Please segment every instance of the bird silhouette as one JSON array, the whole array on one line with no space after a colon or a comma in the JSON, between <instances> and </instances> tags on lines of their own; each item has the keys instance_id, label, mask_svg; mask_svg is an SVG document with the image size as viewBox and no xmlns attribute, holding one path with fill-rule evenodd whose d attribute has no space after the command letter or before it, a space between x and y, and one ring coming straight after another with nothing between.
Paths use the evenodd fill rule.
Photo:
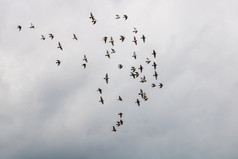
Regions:
<instances>
[{"instance_id":1,"label":"bird silhouette","mask_svg":"<svg viewBox=\"0 0 238 159\"><path fill-rule=\"evenodd\" d=\"M143 34L141 38L142 39L145 44L145 38L146 38Z\"/></svg>"},{"instance_id":2,"label":"bird silhouette","mask_svg":"<svg viewBox=\"0 0 238 159\"><path fill-rule=\"evenodd\" d=\"M158 75L156 71L155 71L153 76L155 76L156 81L158 76Z\"/></svg>"},{"instance_id":3,"label":"bird silhouette","mask_svg":"<svg viewBox=\"0 0 238 159\"><path fill-rule=\"evenodd\" d=\"M101 95L100 98L99 103L100 101L103 105L104 103L104 101Z\"/></svg>"},{"instance_id":4,"label":"bird silhouette","mask_svg":"<svg viewBox=\"0 0 238 159\"><path fill-rule=\"evenodd\" d=\"M143 68L141 64L139 68L138 68L142 74Z\"/></svg>"},{"instance_id":5,"label":"bird silhouette","mask_svg":"<svg viewBox=\"0 0 238 159\"><path fill-rule=\"evenodd\" d=\"M83 61L88 62L86 55L84 53L84 56Z\"/></svg>"},{"instance_id":6,"label":"bird silhouette","mask_svg":"<svg viewBox=\"0 0 238 159\"><path fill-rule=\"evenodd\" d=\"M137 103L138 106L140 106L140 102L138 98L135 103Z\"/></svg>"},{"instance_id":7,"label":"bird silhouette","mask_svg":"<svg viewBox=\"0 0 238 159\"><path fill-rule=\"evenodd\" d=\"M82 65L84 68L85 70L86 66L86 63L83 63Z\"/></svg>"},{"instance_id":8,"label":"bird silhouette","mask_svg":"<svg viewBox=\"0 0 238 159\"><path fill-rule=\"evenodd\" d=\"M78 39L74 33L73 34L73 39L78 40Z\"/></svg>"},{"instance_id":9,"label":"bird silhouette","mask_svg":"<svg viewBox=\"0 0 238 159\"><path fill-rule=\"evenodd\" d=\"M127 15L123 15L123 17L126 21L128 18L128 16Z\"/></svg>"},{"instance_id":10,"label":"bird silhouette","mask_svg":"<svg viewBox=\"0 0 238 159\"><path fill-rule=\"evenodd\" d=\"M105 36L105 38L104 36L102 40L106 43L107 42L107 38L109 38Z\"/></svg>"},{"instance_id":11,"label":"bird silhouette","mask_svg":"<svg viewBox=\"0 0 238 159\"><path fill-rule=\"evenodd\" d=\"M31 23L30 29L34 29L36 27Z\"/></svg>"},{"instance_id":12,"label":"bird silhouette","mask_svg":"<svg viewBox=\"0 0 238 159\"><path fill-rule=\"evenodd\" d=\"M56 63L58 67L61 63L61 61L60 60L56 60Z\"/></svg>"},{"instance_id":13,"label":"bird silhouette","mask_svg":"<svg viewBox=\"0 0 238 159\"><path fill-rule=\"evenodd\" d=\"M53 34L49 34L49 38L53 39L54 37L54 35Z\"/></svg>"},{"instance_id":14,"label":"bird silhouette","mask_svg":"<svg viewBox=\"0 0 238 159\"><path fill-rule=\"evenodd\" d=\"M120 95L118 98L119 101L122 101L122 99Z\"/></svg>"},{"instance_id":15,"label":"bird silhouette","mask_svg":"<svg viewBox=\"0 0 238 159\"><path fill-rule=\"evenodd\" d=\"M106 72L105 78L104 78L107 84L108 84L108 79L109 81L108 74Z\"/></svg>"},{"instance_id":16,"label":"bird silhouette","mask_svg":"<svg viewBox=\"0 0 238 159\"><path fill-rule=\"evenodd\" d=\"M114 41L112 37L110 37L110 41L109 41L112 45L113 47L114 45Z\"/></svg>"},{"instance_id":17,"label":"bird silhouette","mask_svg":"<svg viewBox=\"0 0 238 159\"><path fill-rule=\"evenodd\" d=\"M133 66L131 66L132 73L133 72L137 71L135 70L137 69Z\"/></svg>"},{"instance_id":18,"label":"bird silhouette","mask_svg":"<svg viewBox=\"0 0 238 159\"><path fill-rule=\"evenodd\" d=\"M147 59L146 62L148 64L152 61L148 58L145 59Z\"/></svg>"},{"instance_id":19,"label":"bird silhouette","mask_svg":"<svg viewBox=\"0 0 238 159\"><path fill-rule=\"evenodd\" d=\"M152 83L152 86L153 88L156 87L156 84Z\"/></svg>"},{"instance_id":20,"label":"bird silhouette","mask_svg":"<svg viewBox=\"0 0 238 159\"><path fill-rule=\"evenodd\" d=\"M139 31L134 27L134 28L133 32L136 33Z\"/></svg>"},{"instance_id":21,"label":"bird silhouette","mask_svg":"<svg viewBox=\"0 0 238 159\"><path fill-rule=\"evenodd\" d=\"M116 124L118 128L120 125L121 125L119 120L118 122L117 120L117 124Z\"/></svg>"},{"instance_id":22,"label":"bird silhouette","mask_svg":"<svg viewBox=\"0 0 238 159\"><path fill-rule=\"evenodd\" d=\"M140 94L143 99L143 93L144 93L142 89L140 89L140 92L138 94L139 96Z\"/></svg>"},{"instance_id":23,"label":"bird silhouette","mask_svg":"<svg viewBox=\"0 0 238 159\"><path fill-rule=\"evenodd\" d=\"M152 54L154 57L155 59L156 57L156 53L154 49L152 53Z\"/></svg>"},{"instance_id":24,"label":"bird silhouette","mask_svg":"<svg viewBox=\"0 0 238 159\"><path fill-rule=\"evenodd\" d=\"M132 42L136 43L134 44L137 45L137 41L135 36L134 35L134 40Z\"/></svg>"},{"instance_id":25,"label":"bird silhouette","mask_svg":"<svg viewBox=\"0 0 238 159\"><path fill-rule=\"evenodd\" d=\"M122 118L123 113L119 112L121 113L119 113L117 114L121 117L119 118Z\"/></svg>"},{"instance_id":26,"label":"bird silhouette","mask_svg":"<svg viewBox=\"0 0 238 159\"><path fill-rule=\"evenodd\" d=\"M114 125L112 131L116 132L115 126Z\"/></svg>"},{"instance_id":27,"label":"bird silhouette","mask_svg":"<svg viewBox=\"0 0 238 159\"><path fill-rule=\"evenodd\" d=\"M147 102L148 98L145 92L144 93L143 98L145 102L146 100Z\"/></svg>"},{"instance_id":28,"label":"bird silhouette","mask_svg":"<svg viewBox=\"0 0 238 159\"><path fill-rule=\"evenodd\" d=\"M125 37L121 35L120 34L120 39L122 43L125 39Z\"/></svg>"},{"instance_id":29,"label":"bird silhouette","mask_svg":"<svg viewBox=\"0 0 238 159\"><path fill-rule=\"evenodd\" d=\"M97 91L101 94L102 94L102 89L100 88L99 87Z\"/></svg>"},{"instance_id":30,"label":"bird silhouette","mask_svg":"<svg viewBox=\"0 0 238 159\"><path fill-rule=\"evenodd\" d=\"M111 49L111 53L115 53L116 51L113 49Z\"/></svg>"},{"instance_id":31,"label":"bird silhouette","mask_svg":"<svg viewBox=\"0 0 238 159\"><path fill-rule=\"evenodd\" d=\"M107 56L110 60L110 55L108 50L107 49L105 56Z\"/></svg>"},{"instance_id":32,"label":"bird silhouette","mask_svg":"<svg viewBox=\"0 0 238 159\"><path fill-rule=\"evenodd\" d=\"M41 35L41 40L45 40L45 39L44 35Z\"/></svg>"},{"instance_id":33,"label":"bird silhouette","mask_svg":"<svg viewBox=\"0 0 238 159\"><path fill-rule=\"evenodd\" d=\"M132 57L134 57L135 60L137 56L135 51L134 50Z\"/></svg>"},{"instance_id":34,"label":"bird silhouette","mask_svg":"<svg viewBox=\"0 0 238 159\"><path fill-rule=\"evenodd\" d=\"M60 49L63 50L62 46L60 42L58 42L58 47L56 47Z\"/></svg>"},{"instance_id":35,"label":"bird silhouette","mask_svg":"<svg viewBox=\"0 0 238 159\"><path fill-rule=\"evenodd\" d=\"M115 19L120 19L120 16L118 15L117 14Z\"/></svg>"},{"instance_id":36,"label":"bird silhouette","mask_svg":"<svg viewBox=\"0 0 238 159\"><path fill-rule=\"evenodd\" d=\"M93 20L95 19L91 11L90 13L90 17L89 18Z\"/></svg>"},{"instance_id":37,"label":"bird silhouette","mask_svg":"<svg viewBox=\"0 0 238 159\"><path fill-rule=\"evenodd\" d=\"M123 125L123 120L120 120L120 124Z\"/></svg>"},{"instance_id":38,"label":"bird silhouette","mask_svg":"<svg viewBox=\"0 0 238 159\"><path fill-rule=\"evenodd\" d=\"M161 88L164 86L162 85L164 84L160 83L159 86Z\"/></svg>"},{"instance_id":39,"label":"bird silhouette","mask_svg":"<svg viewBox=\"0 0 238 159\"><path fill-rule=\"evenodd\" d=\"M95 18L94 20L92 20L93 25L95 25L97 21L96 20Z\"/></svg>"},{"instance_id":40,"label":"bird silhouette","mask_svg":"<svg viewBox=\"0 0 238 159\"><path fill-rule=\"evenodd\" d=\"M146 77L144 75L142 78L141 76L141 81L139 82L143 83L146 82Z\"/></svg>"},{"instance_id":41,"label":"bird silhouette","mask_svg":"<svg viewBox=\"0 0 238 159\"><path fill-rule=\"evenodd\" d=\"M119 69L122 69L123 67L122 63L121 65L120 63L118 66Z\"/></svg>"},{"instance_id":42,"label":"bird silhouette","mask_svg":"<svg viewBox=\"0 0 238 159\"><path fill-rule=\"evenodd\" d=\"M154 70L156 70L157 65L154 61L152 66L154 67Z\"/></svg>"},{"instance_id":43,"label":"bird silhouette","mask_svg":"<svg viewBox=\"0 0 238 159\"><path fill-rule=\"evenodd\" d=\"M22 26L18 25L17 28L19 31L22 29Z\"/></svg>"}]
</instances>

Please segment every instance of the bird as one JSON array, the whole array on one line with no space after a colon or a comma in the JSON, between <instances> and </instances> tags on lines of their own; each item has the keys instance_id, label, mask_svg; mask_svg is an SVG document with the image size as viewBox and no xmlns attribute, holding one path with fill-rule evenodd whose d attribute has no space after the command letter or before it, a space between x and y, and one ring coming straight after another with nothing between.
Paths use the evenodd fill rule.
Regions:
<instances>
[{"instance_id":1,"label":"bird","mask_svg":"<svg viewBox=\"0 0 238 159\"><path fill-rule=\"evenodd\" d=\"M105 38L104 36L102 40L106 43L107 42L107 38L109 38L105 36Z\"/></svg>"},{"instance_id":2,"label":"bird","mask_svg":"<svg viewBox=\"0 0 238 159\"><path fill-rule=\"evenodd\" d=\"M115 126L114 125L112 131L116 132Z\"/></svg>"},{"instance_id":3,"label":"bird","mask_svg":"<svg viewBox=\"0 0 238 159\"><path fill-rule=\"evenodd\" d=\"M139 31L134 27L134 28L133 32L136 33Z\"/></svg>"},{"instance_id":4,"label":"bird","mask_svg":"<svg viewBox=\"0 0 238 159\"><path fill-rule=\"evenodd\" d=\"M119 113L117 114L121 117L119 118L122 118L123 113L119 112L121 113Z\"/></svg>"},{"instance_id":5,"label":"bird","mask_svg":"<svg viewBox=\"0 0 238 159\"><path fill-rule=\"evenodd\" d=\"M22 29L22 26L18 25L17 28L19 31Z\"/></svg>"},{"instance_id":6,"label":"bird","mask_svg":"<svg viewBox=\"0 0 238 159\"><path fill-rule=\"evenodd\" d=\"M61 63L61 61L60 60L56 60L56 63L58 67Z\"/></svg>"},{"instance_id":7,"label":"bird","mask_svg":"<svg viewBox=\"0 0 238 159\"><path fill-rule=\"evenodd\" d=\"M146 82L146 77L144 75L142 78L141 76L141 81L139 82L143 83Z\"/></svg>"},{"instance_id":8,"label":"bird","mask_svg":"<svg viewBox=\"0 0 238 159\"><path fill-rule=\"evenodd\" d=\"M105 55L106 56L110 59L110 55L108 49L107 52Z\"/></svg>"},{"instance_id":9,"label":"bird","mask_svg":"<svg viewBox=\"0 0 238 159\"><path fill-rule=\"evenodd\" d=\"M123 17L126 21L128 18L128 16L127 15L123 15Z\"/></svg>"},{"instance_id":10,"label":"bird","mask_svg":"<svg viewBox=\"0 0 238 159\"><path fill-rule=\"evenodd\" d=\"M152 88L156 87L156 84L152 83Z\"/></svg>"},{"instance_id":11,"label":"bird","mask_svg":"<svg viewBox=\"0 0 238 159\"><path fill-rule=\"evenodd\" d=\"M116 51L113 49L111 49L111 53L115 53Z\"/></svg>"},{"instance_id":12,"label":"bird","mask_svg":"<svg viewBox=\"0 0 238 159\"><path fill-rule=\"evenodd\" d=\"M101 95L100 98L99 103L100 101L103 105L104 103L104 101Z\"/></svg>"},{"instance_id":13,"label":"bird","mask_svg":"<svg viewBox=\"0 0 238 159\"><path fill-rule=\"evenodd\" d=\"M120 95L118 98L119 101L122 101L122 99Z\"/></svg>"},{"instance_id":14,"label":"bird","mask_svg":"<svg viewBox=\"0 0 238 159\"><path fill-rule=\"evenodd\" d=\"M58 42L58 47L56 47L60 49L63 50L62 46L60 42Z\"/></svg>"},{"instance_id":15,"label":"bird","mask_svg":"<svg viewBox=\"0 0 238 159\"><path fill-rule=\"evenodd\" d=\"M49 34L49 38L53 39L54 37L54 35L53 34Z\"/></svg>"},{"instance_id":16,"label":"bird","mask_svg":"<svg viewBox=\"0 0 238 159\"><path fill-rule=\"evenodd\" d=\"M84 53L84 56L83 61L88 62L86 55Z\"/></svg>"},{"instance_id":17,"label":"bird","mask_svg":"<svg viewBox=\"0 0 238 159\"><path fill-rule=\"evenodd\" d=\"M120 63L118 66L119 69L122 69L123 67L122 63L121 65Z\"/></svg>"},{"instance_id":18,"label":"bird","mask_svg":"<svg viewBox=\"0 0 238 159\"><path fill-rule=\"evenodd\" d=\"M100 88L99 87L97 91L101 94L102 94L102 89Z\"/></svg>"},{"instance_id":19,"label":"bird","mask_svg":"<svg viewBox=\"0 0 238 159\"><path fill-rule=\"evenodd\" d=\"M164 86L162 85L164 84L160 83L159 86L161 88Z\"/></svg>"},{"instance_id":20,"label":"bird","mask_svg":"<svg viewBox=\"0 0 238 159\"><path fill-rule=\"evenodd\" d=\"M41 35L42 39L41 37L41 40L45 40L45 39L44 35Z\"/></svg>"},{"instance_id":21,"label":"bird","mask_svg":"<svg viewBox=\"0 0 238 159\"><path fill-rule=\"evenodd\" d=\"M123 125L123 120L120 120L120 124Z\"/></svg>"},{"instance_id":22,"label":"bird","mask_svg":"<svg viewBox=\"0 0 238 159\"><path fill-rule=\"evenodd\" d=\"M135 103L137 103L138 106L140 106L140 102L138 98Z\"/></svg>"},{"instance_id":23,"label":"bird","mask_svg":"<svg viewBox=\"0 0 238 159\"><path fill-rule=\"evenodd\" d=\"M156 57L156 53L154 49L152 53L152 54L154 57L155 59Z\"/></svg>"},{"instance_id":24,"label":"bird","mask_svg":"<svg viewBox=\"0 0 238 159\"><path fill-rule=\"evenodd\" d=\"M117 14L115 19L120 19L120 16L118 15Z\"/></svg>"},{"instance_id":25,"label":"bird","mask_svg":"<svg viewBox=\"0 0 238 159\"><path fill-rule=\"evenodd\" d=\"M146 62L148 64L152 61L148 58L145 59L147 59Z\"/></svg>"},{"instance_id":26,"label":"bird","mask_svg":"<svg viewBox=\"0 0 238 159\"><path fill-rule=\"evenodd\" d=\"M93 20L94 19L95 19L91 11L90 13L90 17L89 18Z\"/></svg>"},{"instance_id":27,"label":"bird","mask_svg":"<svg viewBox=\"0 0 238 159\"><path fill-rule=\"evenodd\" d=\"M120 121L117 121L117 124L116 124L118 128L121 124Z\"/></svg>"},{"instance_id":28,"label":"bird","mask_svg":"<svg viewBox=\"0 0 238 159\"><path fill-rule=\"evenodd\" d=\"M85 70L86 66L86 63L82 64L82 65L84 68Z\"/></svg>"},{"instance_id":29,"label":"bird","mask_svg":"<svg viewBox=\"0 0 238 159\"><path fill-rule=\"evenodd\" d=\"M142 39L145 44L145 38L146 38L143 34L141 38Z\"/></svg>"},{"instance_id":30,"label":"bird","mask_svg":"<svg viewBox=\"0 0 238 159\"><path fill-rule=\"evenodd\" d=\"M78 39L74 33L73 34L73 39L78 40Z\"/></svg>"},{"instance_id":31,"label":"bird","mask_svg":"<svg viewBox=\"0 0 238 159\"><path fill-rule=\"evenodd\" d=\"M136 78L140 75L139 74L138 72L135 72L135 76Z\"/></svg>"},{"instance_id":32,"label":"bird","mask_svg":"<svg viewBox=\"0 0 238 159\"><path fill-rule=\"evenodd\" d=\"M130 77L131 76L135 79L136 78L136 74L133 72L129 72L131 73Z\"/></svg>"},{"instance_id":33,"label":"bird","mask_svg":"<svg viewBox=\"0 0 238 159\"><path fill-rule=\"evenodd\" d=\"M154 70L156 70L156 67L157 65L154 61L152 66L154 67Z\"/></svg>"},{"instance_id":34,"label":"bird","mask_svg":"<svg viewBox=\"0 0 238 159\"><path fill-rule=\"evenodd\" d=\"M135 70L137 69L133 66L131 66L132 73L133 72L137 71Z\"/></svg>"},{"instance_id":35,"label":"bird","mask_svg":"<svg viewBox=\"0 0 238 159\"><path fill-rule=\"evenodd\" d=\"M142 74L142 72L143 68L141 64L139 68L138 68Z\"/></svg>"},{"instance_id":36,"label":"bird","mask_svg":"<svg viewBox=\"0 0 238 159\"><path fill-rule=\"evenodd\" d=\"M122 43L125 39L125 37L121 35L120 34L120 39Z\"/></svg>"},{"instance_id":37,"label":"bird","mask_svg":"<svg viewBox=\"0 0 238 159\"><path fill-rule=\"evenodd\" d=\"M112 45L113 47L114 45L114 41L112 37L110 37L110 41L109 41Z\"/></svg>"},{"instance_id":38,"label":"bird","mask_svg":"<svg viewBox=\"0 0 238 159\"><path fill-rule=\"evenodd\" d=\"M156 81L158 76L158 75L156 71L155 72L153 76L155 76Z\"/></svg>"},{"instance_id":39,"label":"bird","mask_svg":"<svg viewBox=\"0 0 238 159\"><path fill-rule=\"evenodd\" d=\"M34 29L36 27L31 23L30 29Z\"/></svg>"},{"instance_id":40,"label":"bird","mask_svg":"<svg viewBox=\"0 0 238 159\"><path fill-rule=\"evenodd\" d=\"M107 84L108 84L108 79L109 81L108 74L106 72L105 78L104 78Z\"/></svg>"},{"instance_id":41,"label":"bird","mask_svg":"<svg viewBox=\"0 0 238 159\"><path fill-rule=\"evenodd\" d=\"M132 57L134 57L135 60L137 56L136 57L136 52L134 50Z\"/></svg>"},{"instance_id":42,"label":"bird","mask_svg":"<svg viewBox=\"0 0 238 159\"><path fill-rule=\"evenodd\" d=\"M135 36L134 35L134 40L132 42L136 43L134 44L137 45L137 41Z\"/></svg>"},{"instance_id":43,"label":"bird","mask_svg":"<svg viewBox=\"0 0 238 159\"><path fill-rule=\"evenodd\" d=\"M143 96L144 101L147 101L148 99L148 98L145 92Z\"/></svg>"},{"instance_id":44,"label":"bird","mask_svg":"<svg viewBox=\"0 0 238 159\"><path fill-rule=\"evenodd\" d=\"M96 22L96 19L93 19L92 21L93 25L96 24L97 20Z\"/></svg>"}]
</instances>

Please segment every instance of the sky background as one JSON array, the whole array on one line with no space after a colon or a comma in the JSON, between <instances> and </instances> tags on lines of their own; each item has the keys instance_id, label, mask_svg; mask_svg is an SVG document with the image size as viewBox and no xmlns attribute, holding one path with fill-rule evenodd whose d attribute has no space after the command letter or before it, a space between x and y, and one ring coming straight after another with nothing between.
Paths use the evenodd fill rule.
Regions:
<instances>
[{"instance_id":1,"label":"sky background","mask_svg":"<svg viewBox=\"0 0 238 159\"><path fill-rule=\"evenodd\" d=\"M238 42L238 1L232 0L99 0L83 0L0 0L0 131L0 158L5 159L113 159L125 158L136 159L154 158L167 159L238 159L238 116L237 98L238 90ZM131 66L137 67L144 65L143 75L147 76L147 82L143 84L129 76ZM112 46L101 41L104 36L112 36L115 41L115 47L116 53L112 55L110 60L105 57L106 50L110 50ZM135 104L140 88L146 92L149 99L145 102L141 100L141 108ZM147 65L145 61L147 57L158 64L157 71L159 75L157 82L152 75L154 71L151 63ZM123 112L124 125L118 127L116 133L111 131L113 126L119 118L118 112ZM99 87L103 89L104 106L99 103L100 94L96 91ZM150 87L152 82L158 84L161 82L165 85L162 89ZM115 20L115 14L121 15L128 14L128 20L121 19ZM91 11L98 22L93 26L89 18ZM84 53L88 58L88 62L86 70L82 66ZM103 78L107 72L109 76L109 83L107 86ZM139 39L136 47L132 42L134 34ZM127 38L122 44L119 40L119 35L123 35ZM132 58L133 50L139 55L137 61ZM63 45L63 51L57 49L58 41ZM146 42L142 43L140 38L143 33L146 37ZM157 53L157 59L153 58L151 54L154 49ZM48 37L49 32L56 36L52 41ZM62 60L61 66L56 66L56 59ZM79 40L73 40L73 32L77 35ZM35 30L30 29L30 23L35 24ZM133 27L138 28L138 34L133 33ZM116 101L119 95L123 98L122 102ZM17 31L17 25L23 26L21 31ZM41 41L41 35L45 35L47 40ZM117 64L123 64L123 69L119 70Z\"/></svg>"}]
</instances>

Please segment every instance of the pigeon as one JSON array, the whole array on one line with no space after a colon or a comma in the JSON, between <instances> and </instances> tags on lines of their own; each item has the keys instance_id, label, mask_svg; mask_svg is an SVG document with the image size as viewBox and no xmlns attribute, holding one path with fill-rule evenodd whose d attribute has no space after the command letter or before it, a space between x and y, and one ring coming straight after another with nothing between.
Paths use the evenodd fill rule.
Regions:
<instances>
[{"instance_id":1,"label":"pigeon","mask_svg":"<svg viewBox=\"0 0 238 159\"><path fill-rule=\"evenodd\" d=\"M105 78L104 78L107 84L108 84L108 79L109 81L108 74L106 72Z\"/></svg>"},{"instance_id":2,"label":"pigeon","mask_svg":"<svg viewBox=\"0 0 238 159\"><path fill-rule=\"evenodd\" d=\"M120 34L120 39L122 43L125 39L125 37L121 35Z\"/></svg>"},{"instance_id":3,"label":"pigeon","mask_svg":"<svg viewBox=\"0 0 238 159\"><path fill-rule=\"evenodd\" d=\"M135 36L134 35L134 40L132 42L136 43L134 44L137 45L137 41Z\"/></svg>"},{"instance_id":4,"label":"pigeon","mask_svg":"<svg viewBox=\"0 0 238 159\"><path fill-rule=\"evenodd\" d=\"M123 113L119 112L121 113L119 113L117 114L121 117L119 118L122 118Z\"/></svg>"},{"instance_id":5,"label":"pigeon","mask_svg":"<svg viewBox=\"0 0 238 159\"><path fill-rule=\"evenodd\" d=\"M98 88L97 92L98 90L101 95L102 93L102 89L100 88Z\"/></svg>"},{"instance_id":6,"label":"pigeon","mask_svg":"<svg viewBox=\"0 0 238 159\"><path fill-rule=\"evenodd\" d=\"M56 60L56 63L58 67L61 63L61 61L60 60Z\"/></svg>"},{"instance_id":7,"label":"pigeon","mask_svg":"<svg viewBox=\"0 0 238 159\"><path fill-rule=\"evenodd\" d=\"M145 44L145 38L146 38L143 34L141 38L142 39Z\"/></svg>"},{"instance_id":8,"label":"pigeon","mask_svg":"<svg viewBox=\"0 0 238 159\"><path fill-rule=\"evenodd\" d=\"M123 15L123 17L126 21L128 18L128 16L127 15Z\"/></svg>"},{"instance_id":9,"label":"pigeon","mask_svg":"<svg viewBox=\"0 0 238 159\"><path fill-rule=\"evenodd\" d=\"M34 29L36 27L31 23L30 29Z\"/></svg>"},{"instance_id":10,"label":"pigeon","mask_svg":"<svg viewBox=\"0 0 238 159\"><path fill-rule=\"evenodd\" d=\"M120 95L118 98L119 101L122 101L122 99Z\"/></svg>"},{"instance_id":11,"label":"pigeon","mask_svg":"<svg viewBox=\"0 0 238 159\"><path fill-rule=\"evenodd\" d=\"M154 57L155 59L156 57L156 53L154 49L152 53L152 54Z\"/></svg>"},{"instance_id":12,"label":"pigeon","mask_svg":"<svg viewBox=\"0 0 238 159\"><path fill-rule=\"evenodd\" d=\"M18 25L17 29L20 31L22 28L22 26Z\"/></svg>"},{"instance_id":13,"label":"pigeon","mask_svg":"<svg viewBox=\"0 0 238 159\"><path fill-rule=\"evenodd\" d=\"M104 38L103 36L103 40L106 44L107 41L107 38L109 38L105 36Z\"/></svg>"},{"instance_id":14,"label":"pigeon","mask_svg":"<svg viewBox=\"0 0 238 159\"><path fill-rule=\"evenodd\" d=\"M60 49L63 50L62 46L60 42L58 42L58 47L56 47Z\"/></svg>"},{"instance_id":15,"label":"pigeon","mask_svg":"<svg viewBox=\"0 0 238 159\"><path fill-rule=\"evenodd\" d=\"M132 32L136 33L139 31L134 27L134 31Z\"/></svg>"},{"instance_id":16,"label":"pigeon","mask_svg":"<svg viewBox=\"0 0 238 159\"><path fill-rule=\"evenodd\" d=\"M53 34L49 34L49 38L53 39L54 37L54 35Z\"/></svg>"},{"instance_id":17,"label":"pigeon","mask_svg":"<svg viewBox=\"0 0 238 159\"><path fill-rule=\"evenodd\" d=\"M113 126L113 130L112 131L116 132L115 126Z\"/></svg>"},{"instance_id":18,"label":"pigeon","mask_svg":"<svg viewBox=\"0 0 238 159\"><path fill-rule=\"evenodd\" d=\"M115 19L120 19L120 16L118 15L117 14Z\"/></svg>"},{"instance_id":19,"label":"pigeon","mask_svg":"<svg viewBox=\"0 0 238 159\"><path fill-rule=\"evenodd\" d=\"M85 63L81 65L85 68L84 69L86 68L86 64Z\"/></svg>"},{"instance_id":20,"label":"pigeon","mask_svg":"<svg viewBox=\"0 0 238 159\"><path fill-rule=\"evenodd\" d=\"M73 35L73 39L78 40L78 39L74 33Z\"/></svg>"},{"instance_id":21,"label":"pigeon","mask_svg":"<svg viewBox=\"0 0 238 159\"><path fill-rule=\"evenodd\" d=\"M104 101L101 95L100 98L99 103L100 101L103 105L104 103Z\"/></svg>"},{"instance_id":22,"label":"pigeon","mask_svg":"<svg viewBox=\"0 0 238 159\"><path fill-rule=\"evenodd\" d=\"M42 39L41 37L41 40L45 40L45 39L44 35L41 35Z\"/></svg>"}]
</instances>

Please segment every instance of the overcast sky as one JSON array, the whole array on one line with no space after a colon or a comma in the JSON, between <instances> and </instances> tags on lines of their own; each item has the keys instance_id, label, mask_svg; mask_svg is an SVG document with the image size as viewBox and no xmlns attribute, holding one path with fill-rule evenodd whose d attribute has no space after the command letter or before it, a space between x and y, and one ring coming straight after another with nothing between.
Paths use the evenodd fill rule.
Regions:
<instances>
[{"instance_id":1,"label":"overcast sky","mask_svg":"<svg viewBox=\"0 0 238 159\"><path fill-rule=\"evenodd\" d=\"M237 115L238 111L238 44L238 1L232 0L105 0L98 1L93 0L0 0L0 159L119 159L124 158L137 159L154 158L167 159L238 159L238 119ZM139 77L146 75L147 83L140 83L140 78L134 79L130 76L131 66L139 67L141 65L145 68ZM119 119L118 112L123 112L123 125L116 128L118 132L112 132L112 127ZM113 37L115 41L115 47L101 41L104 36ZM138 94L140 89L144 90L149 98L145 103ZM157 62L158 81L153 78L154 72L152 62ZM117 51L109 59L105 55L112 47ZM97 22L94 26L89 18L90 12L94 14ZM128 14L128 20L121 19L115 20L115 14L122 16ZM88 61L86 69L82 67L84 53L87 57ZM164 83L163 89L158 87L152 88L151 83L159 84ZM123 35L127 38L123 43L119 41L119 35ZM108 86L103 78L107 72L109 76ZM105 99L105 105L99 103L100 95ZM138 45L131 43L135 35L138 40ZM57 48L59 41L63 45L63 52ZM146 43L142 42L140 38L143 33L146 37ZM135 102L137 98L141 100L141 107L137 106ZM48 37L49 32L56 36L52 41ZM132 55L135 50L138 58L133 60ZM102 96L97 91L98 87L103 89ZM157 57L153 58L152 53L154 49L157 53ZM133 33L133 27L138 28L138 34ZM72 39L74 33L78 36L78 41ZM55 64L57 59L61 60L60 67ZM29 29L31 23L35 24L35 29ZM151 59L151 64L146 64L146 58ZM17 30L18 25L22 25L22 31ZM123 68L118 70L118 64L123 64ZM117 100L119 95L123 98L122 102ZM41 35L46 37L45 41L41 40Z\"/></svg>"}]
</instances>

